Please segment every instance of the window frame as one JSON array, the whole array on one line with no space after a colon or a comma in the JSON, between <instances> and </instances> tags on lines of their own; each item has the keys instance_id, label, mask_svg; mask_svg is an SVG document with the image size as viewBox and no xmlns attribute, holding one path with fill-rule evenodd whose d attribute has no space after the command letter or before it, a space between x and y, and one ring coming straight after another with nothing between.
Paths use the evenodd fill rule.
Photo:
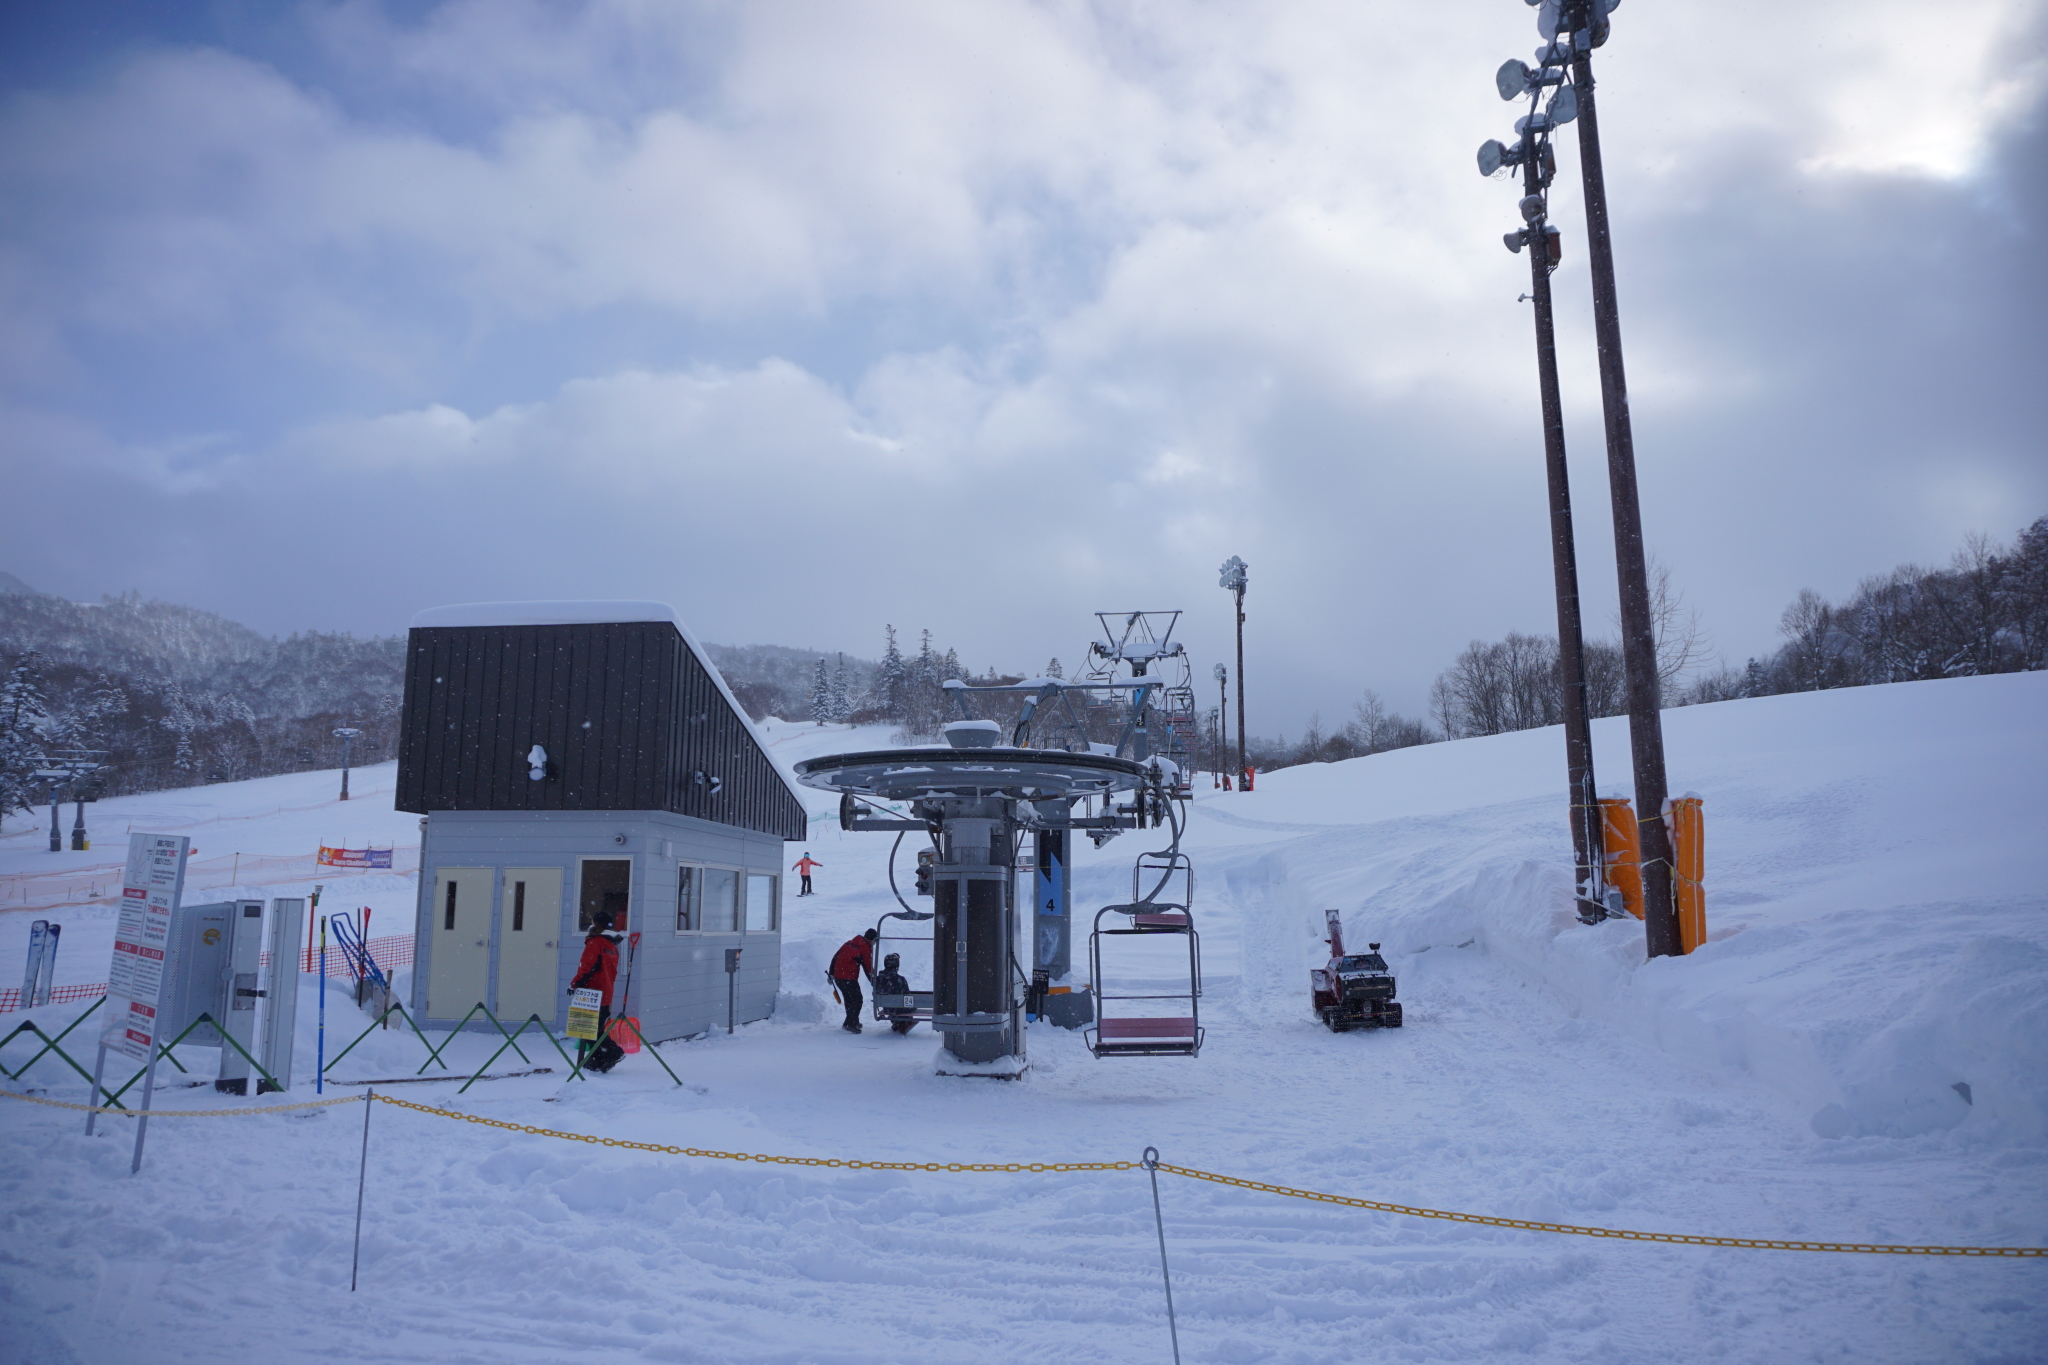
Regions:
<instances>
[{"instance_id":1,"label":"window frame","mask_svg":"<svg viewBox=\"0 0 2048 1365\"><path fill-rule=\"evenodd\" d=\"M742 923L747 925L742 932L756 934L777 933L781 932L782 880L779 872L748 869L744 874L745 892L742 899L741 912ZM746 922L750 919L753 906L752 883L757 879L767 879L770 883L768 925L761 929L756 929Z\"/></svg>"},{"instance_id":2,"label":"window frame","mask_svg":"<svg viewBox=\"0 0 2048 1365\"><path fill-rule=\"evenodd\" d=\"M678 859L676 863L676 935L693 934L730 934L745 933L745 886L750 870L742 866L698 859ZM702 872L723 872L732 874L735 880L732 910L734 928L710 929L702 926L704 906ZM689 905L692 927L682 928L686 884L694 889Z\"/></svg>"}]
</instances>

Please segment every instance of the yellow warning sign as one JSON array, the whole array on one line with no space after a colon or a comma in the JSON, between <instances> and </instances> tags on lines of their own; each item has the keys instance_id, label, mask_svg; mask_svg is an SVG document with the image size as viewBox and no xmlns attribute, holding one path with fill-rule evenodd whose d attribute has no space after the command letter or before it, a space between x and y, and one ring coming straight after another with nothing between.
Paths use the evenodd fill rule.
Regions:
<instances>
[{"instance_id":1,"label":"yellow warning sign","mask_svg":"<svg viewBox=\"0 0 2048 1365\"><path fill-rule=\"evenodd\" d=\"M595 1040L598 1035L602 995L598 989L586 988L571 990L566 1033L569 1037L586 1040Z\"/></svg>"}]
</instances>

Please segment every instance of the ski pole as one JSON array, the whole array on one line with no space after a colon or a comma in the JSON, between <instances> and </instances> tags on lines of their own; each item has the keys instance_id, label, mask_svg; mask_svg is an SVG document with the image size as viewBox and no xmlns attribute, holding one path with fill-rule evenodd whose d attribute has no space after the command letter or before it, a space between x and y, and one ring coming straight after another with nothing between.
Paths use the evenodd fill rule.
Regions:
<instances>
[{"instance_id":1,"label":"ski pole","mask_svg":"<svg viewBox=\"0 0 2048 1365\"><path fill-rule=\"evenodd\" d=\"M360 1236L365 1188L370 1117L376 1099L373 1086L366 1093L365 1099L366 1109L359 1168L359 1185L354 1237L351 1274L351 1293L356 1291L360 1254Z\"/></svg>"},{"instance_id":2,"label":"ski pole","mask_svg":"<svg viewBox=\"0 0 2048 1365\"><path fill-rule=\"evenodd\" d=\"M319 918L319 960L320 986L318 1008L318 1022L316 1048L316 1094L324 1093L324 1033L325 1021L327 920L325 916Z\"/></svg>"}]
</instances>

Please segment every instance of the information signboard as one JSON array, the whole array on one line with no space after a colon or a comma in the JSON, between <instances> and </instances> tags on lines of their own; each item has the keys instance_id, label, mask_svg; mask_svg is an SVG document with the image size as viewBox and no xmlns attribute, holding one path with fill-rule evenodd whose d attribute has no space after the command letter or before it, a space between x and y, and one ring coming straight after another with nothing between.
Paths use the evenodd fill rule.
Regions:
<instances>
[{"instance_id":1,"label":"information signboard","mask_svg":"<svg viewBox=\"0 0 2048 1365\"><path fill-rule=\"evenodd\" d=\"M100 1039L103 1047L146 1064L150 1061L157 1036L157 1015L172 921L182 893L189 841L186 837L132 833L115 933L108 989L108 1017Z\"/></svg>"},{"instance_id":2,"label":"information signboard","mask_svg":"<svg viewBox=\"0 0 2048 1365\"><path fill-rule=\"evenodd\" d=\"M602 992L593 988L580 988L571 991L566 1034L570 1037L585 1040L595 1040L598 1036L603 997Z\"/></svg>"}]
</instances>

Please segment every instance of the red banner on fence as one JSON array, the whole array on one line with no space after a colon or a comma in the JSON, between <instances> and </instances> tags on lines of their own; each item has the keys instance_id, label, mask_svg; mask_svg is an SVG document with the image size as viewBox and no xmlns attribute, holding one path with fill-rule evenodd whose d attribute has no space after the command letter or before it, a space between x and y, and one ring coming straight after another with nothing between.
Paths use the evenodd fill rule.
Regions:
<instances>
[{"instance_id":1,"label":"red banner on fence","mask_svg":"<svg viewBox=\"0 0 2048 1365\"><path fill-rule=\"evenodd\" d=\"M354 868L389 869L393 866L393 848L372 848L356 850L321 845L318 852L317 863L327 866Z\"/></svg>"}]
</instances>

